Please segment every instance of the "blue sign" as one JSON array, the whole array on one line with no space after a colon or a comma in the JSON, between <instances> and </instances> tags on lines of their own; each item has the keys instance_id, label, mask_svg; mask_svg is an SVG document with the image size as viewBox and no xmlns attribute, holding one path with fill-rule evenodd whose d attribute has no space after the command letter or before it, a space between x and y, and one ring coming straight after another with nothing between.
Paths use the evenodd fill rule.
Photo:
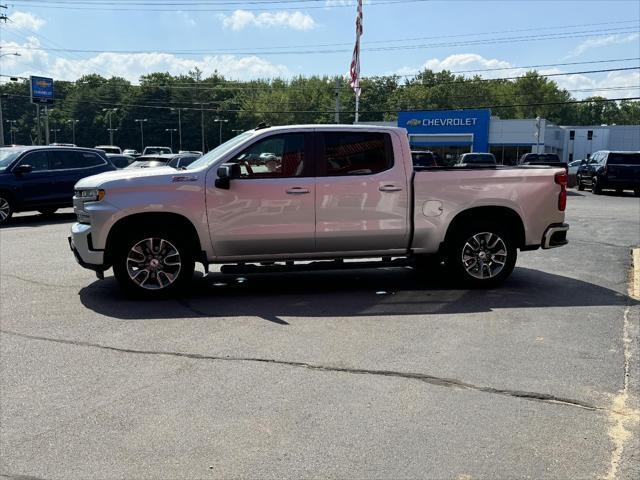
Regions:
<instances>
[{"instance_id":1,"label":"blue sign","mask_svg":"<svg viewBox=\"0 0 640 480\"><path fill-rule=\"evenodd\" d=\"M406 111L398 113L398 126L407 129L412 144L429 145L437 145L472 144L473 152L488 152L489 126L491 113L489 109L475 109L471 110ZM459 136L459 141L448 138L444 140L438 140L438 136ZM411 135L423 135L426 136L415 141L411 139ZM429 141L431 135L434 141Z\"/></svg>"},{"instance_id":2,"label":"blue sign","mask_svg":"<svg viewBox=\"0 0 640 480\"><path fill-rule=\"evenodd\" d=\"M31 103L40 103L49 104L54 102L54 84L53 79L44 77L32 76L30 77L31 93Z\"/></svg>"}]
</instances>

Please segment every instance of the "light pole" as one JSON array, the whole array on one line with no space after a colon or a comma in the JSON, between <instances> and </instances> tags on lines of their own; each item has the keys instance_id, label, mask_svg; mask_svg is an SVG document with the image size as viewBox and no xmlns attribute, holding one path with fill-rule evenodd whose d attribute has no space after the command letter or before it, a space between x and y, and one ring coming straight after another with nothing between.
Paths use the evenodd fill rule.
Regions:
<instances>
[{"instance_id":1,"label":"light pole","mask_svg":"<svg viewBox=\"0 0 640 480\"><path fill-rule=\"evenodd\" d=\"M140 124L141 138L141 152L145 151L144 150L144 140L143 127L143 123L145 123L149 120L145 118L146 119L135 119L135 122L137 122Z\"/></svg>"},{"instance_id":2,"label":"light pole","mask_svg":"<svg viewBox=\"0 0 640 480\"><path fill-rule=\"evenodd\" d=\"M113 131L118 130L116 129L112 129L112 115L119 109L115 108L103 108L102 111L105 112L109 119L109 130L108 128L110 135L110 145L113 145Z\"/></svg>"},{"instance_id":3,"label":"light pole","mask_svg":"<svg viewBox=\"0 0 640 480\"><path fill-rule=\"evenodd\" d=\"M540 129L541 127L540 122L541 118L538 116L536 118L536 134L535 132L536 138L536 153L539 153L539 145Z\"/></svg>"},{"instance_id":4,"label":"light pole","mask_svg":"<svg viewBox=\"0 0 640 480\"><path fill-rule=\"evenodd\" d=\"M57 132L61 131L61 129L57 128L59 129L51 129L50 131L54 133L54 143L57 143Z\"/></svg>"},{"instance_id":5,"label":"light pole","mask_svg":"<svg viewBox=\"0 0 640 480\"><path fill-rule=\"evenodd\" d=\"M170 141L171 149L173 152L173 133L177 131L178 130L174 128L172 129L165 129L165 131L170 133Z\"/></svg>"},{"instance_id":6,"label":"light pole","mask_svg":"<svg viewBox=\"0 0 640 480\"><path fill-rule=\"evenodd\" d=\"M15 126L15 122L16 124L17 120L5 120L5 122L10 124L10 144L15 144L14 133L16 131Z\"/></svg>"},{"instance_id":7,"label":"light pole","mask_svg":"<svg viewBox=\"0 0 640 480\"><path fill-rule=\"evenodd\" d=\"M178 124L179 144L179 151L182 150L182 137L181 118L181 108L173 108L171 109L174 113L177 109L178 117Z\"/></svg>"},{"instance_id":8,"label":"light pole","mask_svg":"<svg viewBox=\"0 0 640 480\"><path fill-rule=\"evenodd\" d=\"M72 142L75 146L76 143L75 138L75 125L80 122L79 121L78 119L70 119L72 120L67 120L68 125L70 122L72 129Z\"/></svg>"},{"instance_id":9,"label":"light pole","mask_svg":"<svg viewBox=\"0 0 640 480\"><path fill-rule=\"evenodd\" d=\"M227 123L230 121L227 119L223 119L217 118L213 120L215 123L219 123L219 145L222 144L222 125L223 123Z\"/></svg>"}]
</instances>

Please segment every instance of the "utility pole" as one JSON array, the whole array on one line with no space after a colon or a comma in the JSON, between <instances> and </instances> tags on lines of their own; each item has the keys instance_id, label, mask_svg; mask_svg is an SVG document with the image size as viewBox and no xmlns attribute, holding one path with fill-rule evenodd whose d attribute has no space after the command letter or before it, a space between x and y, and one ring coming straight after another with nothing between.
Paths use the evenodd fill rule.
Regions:
<instances>
[{"instance_id":1,"label":"utility pole","mask_svg":"<svg viewBox=\"0 0 640 480\"><path fill-rule=\"evenodd\" d=\"M172 152L173 150L173 133L177 131L178 130L174 128L172 129L165 129L165 131L170 133L170 145Z\"/></svg>"},{"instance_id":2,"label":"utility pole","mask_svg":"<svg viewBox=\"0 0 640 480\"><path fill-rule=\"evenodd\" d=\"M213 120L215 123L219 123L219 145L222 144L222 125L223 123L227 123L230 121L227 119L223 119L217 118Z\"/></svg>"},{"instance_id":3,"label":"utility pole","mask_svg":"<svg viewBox=\"0 0 640 480\"><path fill-rule=\"evenodd\" d=\"M336 78L335 87L335 123L338 124L340 123L340 107L341 109L340 100L340 96L341 80L338 76L338 78Z\"/></svg>"},{"instance_id":4,"label":"utility pole","mask_svg":"<svg viewBox=\"0 0 640 480\"><path fill-rule=\"evenodd\" d=\"M40 108L40 104L36 104L36 113L37 133L37 145L41 145L41 129Z\"/></svg>"},{"instance_id":5,"label":"utility pole","mask_svg":"<svg viewBox=\"0 0 640 480\"><path fill-rule=\"evenodd\" d=\"M45 105L44 109L45 111L45 145L49 145L50 143L49 119L49 115L47 106Z\"/></svg>"},{"instance_id":6,"label":"utility pole","mask_svg":"<svg viewBox=\"0 0 640 480\"><path fill-rule=\"evenodd\" d=\"M135 123L136 122L140 124L141 138L141 154L144 150L144 140L143 127L143 123L145 123L149 120L145 118L143 119L135 119Z\"/></svg>"},{"instance_id":7,"label":"utility pole","mask_svg":"<svg viewBox=\"0 0 640 480\"><path fill-rule=\"evenodd\" d=\"M54 143L57 143L57 132L61 131L61 129L57 128L59 129L51 129L51 133L52 131L54 134Z\"/></svg>"},{"instance_id":8,"label":"utility pole","mask_svg":"<svg viewBox=\"0 0 640 480\"><path fill-rule=\"evenodd\" d=\"M0 96L0 146L4 146L5 145L4 132L3 122L2 111L2 98L6 98L7 94L3 94L1 95Z\"/></svg>"},{"instance_id":9,"label":"utility pole","mask_svg":"<svg viewBox=\"0 0 640 480\"><path fill-rule=\"evenodd\" d=\"M70 119L72 120L68 120L67 123L70 123L72 127L72 142L75 146L76 143L75 138L75 125L80 121L77 119Z\"/></svg>"},{"instance_id":10,"label":"utility pole","mask_svg":"<svg viewBox=\"0 0 640 480\"><path fill-rule=\"evenodd\" d=\"M203 108L204 104L202 103L201 103L201 150L204 155L205 151L205 146L204 127L204 112Z\"/></svg>"}]
</instances>

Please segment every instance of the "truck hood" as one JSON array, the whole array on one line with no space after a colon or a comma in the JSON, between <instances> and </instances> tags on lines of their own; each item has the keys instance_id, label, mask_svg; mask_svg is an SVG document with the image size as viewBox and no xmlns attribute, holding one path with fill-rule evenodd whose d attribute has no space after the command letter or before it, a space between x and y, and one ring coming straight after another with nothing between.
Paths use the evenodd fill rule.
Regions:
<instances>
[{"instance_id":1,"label":"truck hood","mask_svg":"<svg viewBox=\"0 0 640 480\"><path fill-rule=\"evenodd\" d=\"M193 176L193 172L189 172L177 170L171 167L155 167L153 168L147 168L125 169L107 172L87 177L80 180L76 183L75 188L99 188L109 184L117 183L118 184L134 184L138 179L141 183L148 184L158 182L172 181L172 177L184 176L185 174Z\"/></svg>"}]
</instances>

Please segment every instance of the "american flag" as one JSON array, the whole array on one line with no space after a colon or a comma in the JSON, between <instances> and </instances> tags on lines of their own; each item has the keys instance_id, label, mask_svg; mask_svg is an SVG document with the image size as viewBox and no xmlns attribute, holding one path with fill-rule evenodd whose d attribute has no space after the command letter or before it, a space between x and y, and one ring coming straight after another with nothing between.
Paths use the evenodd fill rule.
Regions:
<instances>
[{"instance_id":1,"label":"american flag","mask_svg":"<svg viewBox=\"0 0 640 480\"><path fill-rule=\"evenodd\" d=\"M357 8L356 27L356 42L354 47L352 61L350 67L350 79L351 77L350 85L354 90L358 97L360 94L360 82L359 84L360 76L360 37L363 33L362 22L363 15L362 8L362 0L358 0Z\"/></svg>"}]
</instances>

